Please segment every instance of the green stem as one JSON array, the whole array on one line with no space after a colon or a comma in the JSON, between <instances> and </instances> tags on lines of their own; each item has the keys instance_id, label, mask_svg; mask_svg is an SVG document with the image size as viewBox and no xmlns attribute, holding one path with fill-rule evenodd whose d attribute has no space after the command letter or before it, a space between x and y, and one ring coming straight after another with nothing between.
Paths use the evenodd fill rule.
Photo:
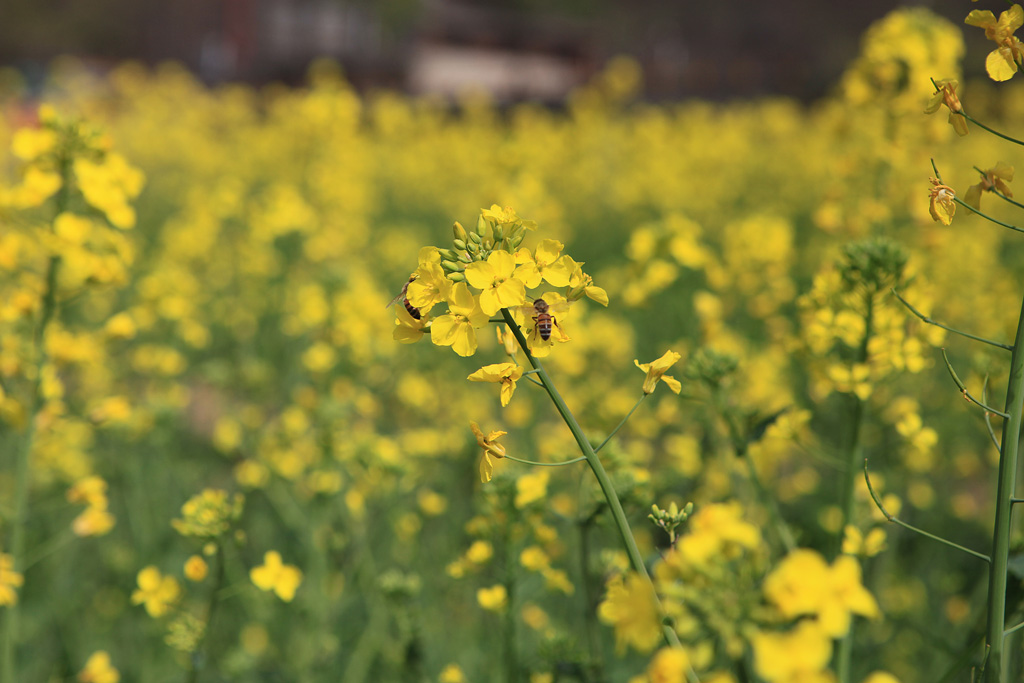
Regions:
<instances>
[{"instance_id":1,"label":"green stem","mask_svg":"<svg viewBox=\"0 0 1024 683\"><path fill-rule=\"evenodd\" d=\"M203 633L200 640L190 658L190 666L185 679L187 683L197 683L200 672L205 666L206 654L205 650L209 639L216 608L221 597L220 593L225 579L225 562L223 556L225 550L223 545L218 540L215 554L216 562L214 585L211 589L206 609L206 615Z\"/></svg>"},{"instance_id":2,"label":"green stem","mask_svg":"<svg viewBox=\"0 0 1024 683\"><path fill-rule=\"evenodd\" d=\"M846 448L842 487L842 523L835 540L833 558L840 553L845 528L853 518L855 502L855 483L861 457L861 436L866 408L866 402L853 394L853 405L850 436ZM839 683L849 683L853 644L854 625L852 621L850 627L840 642L836 656L836 672ZM857 363L865 363L868 357L868 345L873 332L874 300L874 292L869 292L866 297L865 330L857 355Z\"/></svg>"},{"instance_id":3,"label":"green stem","mask_svg":"<svg viewBox=\"0 0 1024 683\"><path fill-rule=\"evenodd\" d=\"M524 464L535 466L539 466L554 467L570 465L586 460L586 456L583 456L567 461L551 463L547 462L531 461L510 456L506 454L503 458Z\"/></svg>"},{"instance_id":4,"label":"green stem","mask_svg":"<svg viewBox=\"0 0 1024 683\"><path fill-rule=\"evenodd\" d=\"M626 516L613 485L594 449L573 414L565 403L547 372L537 359L529 352L527 342L521 330L507 309L502 309L502 314L509 328L513 333L531 365L535 369L556 408L571 431L599 483L620 534L634 570L646 581L659 612L664 613L644 561L632 533ZM674 647L682 647L672 626L665 624L663 628L663 634L667 642ZM696 681L696 675L690 669L687 676L692 681Z\"/></svg>"},{"instance_id":5,"label":"green stem","mask_svg":"<svg viewBox=\"0 0 1024 683\"><path fill-rule=\"evenodd\" d=\"M14 503L10 531L11 544L10 549L15 571L22 572L25 566L25 529L28 512L31 455L37 428L37 418L43 406L42 377L47 360L45 345L45 334L56 313L57 305L56 299L57 279L60 257L54 254L48 261L40 320L33 333L33 349L35 360L26 430L16 455ZM0 674L0 683L17 683L16 649L20 617L20 604L16 602L5 609L5 613ZM61 158L58 163L62 179L62 183L55 200L55 218L65 211L69 196L68 184L70 169L70 159Z\"/></svg>"},{"instance_id":6,"label":"green stem","mask_svg":"<svg viewBox=\"0 0 1024 683\"><path fill-rule=\"evenodd\" d=\"M1024 233L1024 229L1018 227L1008 223L998 220L975 208L954 196L953 201L957 204L999 226L1004 227L1013 231Z\"/></svg>"},{"instance_id":7,"label":"green stem","mask_svg":"<svg viewBox=\"0 0 1024 683\"><path fill-rule=\"evenodd\" d=\"M1001 133L978 121L961 110L960 112L954 112L962 116L968 121L998 137L1018 145L1024 145L1024 142L1021 141Z\"/></svg>"},{"instance_id":8,"label":"green stem","mask_svg":"<svg viewBox=\"0 0 1024 683\"><path fill-rule=\"evenodd\" d=\"M612 431L594 450L596 454L601 451L601 450L627 422L635 411L648 395L647 393L643 393L637 402L629 412Z\"/></svg>"},{"instance_id":9,"label":"green stem","mask_svg":"<svg viewBox=\"0 0 1024 683\"><path fill-rule=\"evenodd\" d=\"M992 345L1007 350L1013 350L1011 345L977 336L948 326L937 321L923 314L902 297L895 288L889 289L900 301L905 306L917 317L925 323L938 327L973 340Z\"/></svg>"},{"instance_id":10,"label":"green stem","mask_svg":"<svg viewBox=\"0 0 1024 683\"><path fill-rule=\"evenodd\" d=\"M996 508L988 594L986 640L991 649L989 654L987 666L988 680L1000 683L1004 683L1003 660L1004 651L1003 647L1006 611L1007 570L1011 541L1012 503L1017 471L1018 452L1024 406L1024 304L1022 304L1011 361L1005 408L1008 417L1004 422L1001 442L1002 450L1000 457L996 499Z\"/></svg>"}]
</instances>

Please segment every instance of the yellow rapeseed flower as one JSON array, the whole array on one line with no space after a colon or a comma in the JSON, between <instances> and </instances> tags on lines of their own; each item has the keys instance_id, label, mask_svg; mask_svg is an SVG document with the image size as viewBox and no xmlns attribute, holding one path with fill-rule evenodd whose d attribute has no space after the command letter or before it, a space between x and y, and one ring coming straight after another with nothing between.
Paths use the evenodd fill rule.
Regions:
<instances>
[{"instance_id":1,"label":"yellow rapeseed flower","mask_svg":"<svg viewBox=\"0 0 1024 683\"><path fill-rule=\"evenodd\" d=\"M522 509L534 502L541 500L547 495L547 485L551 474L544 467L536 472L520 476L516 482L516 495L514 500L514 504L517 509Z\"/></svg>"},{"instance_id":2,"label":"yellow rapeseed flower","mask_svg":"<svg viewBox=\"0 0 1024 683\"><path fill-rule=\"evenodd\" d=\"M931 114L936 112L944 104L949 110L948 121L958 135L963 136L969 132L967 120L962 114L963 107L956 92L958 81L954 80L942 80L935 83L937 89L926 106L925 113Z\"/></svg>"},{"instance_id":3,"label":"yellow rapeseed flower","mask_svg":"<svg viewBox=\"0 0 1024 683\"><path fill-rule=\"evenodd\" d=\"M683 649L676 647L664 647L655 654L647 668L647 675L650 683L683 683L687 681L686 674L691 665L689 656Z\"/></svg>"},{"instance_id":4,"label":"yellow rapeseed flower","mask_svg":"<svg viewBox=\"0 0 1024 683\"><path fill-rule=\"evenodd\" d=\"M704 505L689 517L689 530L677 543L675 549L686 561L697 566L703 566L713 557L734 557L743 549L754 549L761 543L762 539L758 528L742 518L743 508L738 502Z\"/></svg>"},{"instance_id":5,"label":"yellow rapeseed flower","mask_svg":"<svg viewBox=\"0 0 1024 683\"><path fill-rule=\"evenodd\" d=\"M148 614L154 618L159 618L168 612L181 596L181 588L177 580L171 576L163 576L156 566L147 566L138 573L137 578L138 589L133 592L131 600L134 605L143 604Z\"/></svg>"},{"instance_id":6,"label":"yellow rapeseed flower","mask_svg":"<svg viewBox=\"0 0 1024 683\"><path fill-rule=\"evenodd\" d=\"M406 291L406 297L411 305L419 309L422 315L426 315L431 307L438 303L449 299L453 283L446 277L442 268L437 262L421 262L414 274L414 280L408 283ZM396 306L400 311L405 306Z\"/></svg>"},{"instance_id":7,"label":"yellow rapeseed flower","mask_svg":"<svg viewBox=\"0 0 1024 683\"><path fill-rule=\"evenodd\" d=\"M802 683L834 683L834 678L825 669L832 657L832 643L829 637L815 622L806 620L801 622L791 631L787 633L760 632L754 635L752 642L754 654L754 667L758 675L770 683L791 683L795 681Z\"/></svg>"},{"instance_id":8,"label":"yellow rapeseed flower","mask_svg":"<svg viewBox=\"0 0 1024 683\"><path fill-rule=\"evenodd\" d=\"M11 139L11 150L14 156L25 161L33 161L50 151L58 143L58 135L54 130L47 128L22 128L15 131Z\"/></svg>"},{"instance_id":9,"label":"yellow rapeseed flower","mask_svg":"<svg viewBox=\"0 0 1024 683\"><path fill-rule=\"evenodd\" d=\"M485 483L491 480L493 473L493 464L492 457L500 459L505 457L506 451L503 445L496 443L496 440L508 433L504 431L492 431L485 436L479 427L476 422L471 422L470 426L477 440L478 445L483 449L482 458L480 464L480 470L481 480Z\"/></svg>"},{"instance_id":10,"label":"yellow rapeseed flower","mask_svg":"<svg viewBox=\"0 0 1024 683\"><path fill-rule=\"evenodd\" d=\"M560 255L565 245L555 239L545 239L540 242L532 254L528 248L519 249L515 254L515 261L518 265L515 271L515 277L523 282L527 288L532 289L539 287L543 280L555 287L564 287L569 285L572 272L572 261Z\"/></svg>"},{"instance_id":11,"label":"yellow rapeseed flower","mask_svg":"<svg viewBox=\"0 0 1024 683\"><path fill-rule=\"evenodd\" d=\"M483 367L468 376L469 381L497 383L501 383L500 398L502 407L507 406L516 388L516 383L523 376L524 368L514 363L506 362L505 363L491 364Z\"/></svg>"},{"instance_id":12,"label":"yellow rapeseed flower","mask_svg":"<svg viewBox=\"0 0 1024 683\"><path fill-rule=\"evenodd\" d=\"M680 360L681 355L673 351L667 351L662 357L649 363L641 364L638 360L634 360L635 365L647 374L643 386L644 394L651 394L655 389L659 380L664 381L674 393L679 394L681 390L681 383L673 377L665 375L666 371Z\"/></svg>"},{"instance_id":13,"label":"yellow rapeseed flower","mask_svg":"<svg viewBox=\"0 0 1024 683\"><path fill-rule=\"evenodd\" d=\"M992 192L996 191L1007 197L1013 197L1013 194L1006 182L1012 181L1014 173L1014 167L1004 162L998 162L996 166L983 172L981 181L969 187L964 197L965 203L976 209L980 209L980 199L983 191Z\"/></svg>"},{"instance_id":14,"label":"yellow rapeseed flower","mask_svg":"<svg viewBox=\"0 0 1024 683\"><path fill-rule=\"evenodd\" d=\"M208 564L200 555L192 555L186 561L184 567L184 574L187 579L194 582L199 582L205 579L208 573Z\"/></svg>"},{"instance_id":15,"label":"yellow rapeseed flower","mask_svg":"<svg viewBox=\"0 0 1024 683\"><path fill-rule=\"evenodd\" d=\"M990 10L972 10L965 19L966 24L983 28L987 39L992 40L998 46L986 57L986 71L994 81L1003 81L1011 79L1024 60L1024 45L1013 33L1024 24L1024 11L1019 4L1014 4L1009 9L1002 12L997 20Z\"/></svg>"},{"instance_id":16,"label":"yellow rapeseed flower","mask_svg":"<svg viewBox=\"0 0 1024 683\"><path fill-rule=\"evenodd\" d=\"M447 665L440 673L438 679L438 683L466 683L467 680L461 668L456 664L452 663Z\"/></svg>"},{"instance_id":17,"label":"yellow rapeseed flower","mask_svg":"<svg viewBox=\"0 0 1024 683\"><path fill-rule=\"evenodd\" d=\"M119 683L120 679L120 675L117 669L113 667L109 654L105 651L101 650L93 653L88 659L83 669L78 673L77 680L81 683Z\"/></svg>"},{"instance_id":18,"label":"yellow rapeseed flower","mask_svg":"<svg viewBox=\"0 0 1024 683\"><path fill-rule=\"evenodd\" d=\"M481 310L489 316L493 315L503 308L509 308L523 305L526 301L525 288L523 281L515 277L516 264L514 255L504 251L493 251L485 261L479 261L468 264L464 272L467 282L475 288L482 290L479 298Z\"/></svg>"},{"instance_id":19,"label":"yellow rapeseed flower","mask_svg":"<svg viewBox=\"0 0 1024 683\"><path fill-rule=\"evenodd\" d=\"M303 575L300 569L292 565L284 565L280 554L276 551L267 551L264 557L264 564L250 569L250 578L255 586L264 591L273 591L280 599L290 603L303 579Z\"/></svg>"},{"instance_id":20,"label":"yellow rapeseed flower","mask_svg":"<svg viewBox=\"0 0 1024 683\"><path fill-rule=\"evenodd\" d=\"M4 553L0 553L0 606L7 605L11 605L17 603L17 594L16 589L23 585L24 580L21 573L13 571L14 563L14 559L12 555Z\"/></svg>"},{"instance_id":21,"label":"yellow rapeseed flower","mask_svg":"<svg viewBox=\"0 0 1024 683\"><path fill-rule=\"evenodd\" d=\"M615 628L616 650L622 654L628 645L643 653L650 652L658 643L662 637L661 624L654 593L650 585L636 573L631 571L625 577L618 573L609 580L605 597L598 609L598 616L602 622Z\"/></svg>"},{"instance_id":22,"label":"yellow rapeseed flower","mask_svg":"<svg viewBox=\"0 0 1024 683\"><path fill-rule=\"evenodd\" d=\"M431 340L435 345L450 346L459 355L465 357L473 355L478 347L475 329L488 325L489 315L481 309L481 303L470 291L465 283L459 282L454 285L448 298L449 312L435 319L431 326Z\"/></svg>"},{"instance_id":23,"label":"yellow rapeseed flower","mask_svg":"<svg viewBox=\"0 0 1024 683\"><path fill-rule=\"evenodd\" d=\"M846 555L839 556L830 568L818 552L808 549L797 549L785 557L765 580L763 588L766 598L777 607L785 617L790 618L806 615L816 616L821 630L826 634L835 638L841 637L848 632L853 614L872 618L880 615L879 607L870 592L862 585L860 565L853 557Z\"/></svg>"},{"instance_id":24,"label":"yellow rapeseed flower","mask_svg":"<svg viewBox=\"0 0 1024 683\"><path fill-rule=\"evenodd\" d=\"M504 585L498 584L488 588L480 588L477 592L477 598L478 602L483 609L496 612L501 612L507 607L508 599L507 591Z\"/></svg>"}]
</instances>

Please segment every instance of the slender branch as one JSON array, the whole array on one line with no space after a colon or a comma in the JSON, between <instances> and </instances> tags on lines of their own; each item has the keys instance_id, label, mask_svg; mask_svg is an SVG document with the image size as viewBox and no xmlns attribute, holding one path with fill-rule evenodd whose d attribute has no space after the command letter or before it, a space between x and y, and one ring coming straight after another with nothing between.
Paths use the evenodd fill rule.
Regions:
<instances>
[{"instance_id":1,"label":"slender branch","mask_svg":"<svg viewBox=\"0 0 1024 683\"><path fill-rule=\"evenodd\" d=\"M988 344L1007 350L1012 350L1012 346L1004 343L991 340L981 337L950 327L931 318L923 314L900 295L896 288L890 290L899 300L906 307L917 317L924 322L973 340Z\"/></svg>"},{"instance_id":2,"label":"slender branch","mask_svg":"<svg viewBox=\"0 0 1024 683\"><path fill-rule=\"evenodd\" d=\"M524 375L525 379L538 386L543 388L544 386L541 382L537 380L532 377L526 376Z\"/></svg>"},{"instance_id":3,"label":"slender branch","mask_svg":"<svg viewBox=\"0 0 1024 683\"><path fill-rule=\"evenodd\" d=\"M947 356L945 349L943 347L942 354L947 367L955 383L956 383L965 399L977 405L986 411L1006 419L1010 417L1008 414L993 408L973 397L967 389L956 373Z\"/></svg>"},{"instance_id":4,"label":"slender branch","mask_svg":"<svg viewBox=\"0 0 1024 683\"><path fill-rule=\"evenodd\" d=\"M870 481L867 458L865 458L863 468L865 481L870 495L873 501L879 510L889 522L894 523L907 529L944 544L990 563L992 562L991 557L970 549L906 523L889 513L885 508L876 493Z\"/></svg>"},{"instance_id":5,"label":"slender branch","mask_svg":"<svg viewBox=\"0 0 1024 683\"><path fill-rule=\"evenodd\" d=\"M993 223L1005 228L1018 232L1024 233L1024 229L1017 227L994 218L975 208L958 198L954 196L953 200L955 203L964 207L970 211L988 220Z\"/></svg>"},{"instance_id":6,"label":"slender branch","mask_svg":"<svg viewBox=\"0 0 1024 683\"><path fill-rule=\"evenodd\" d=\"M996 448L997 452L1001 452L1001 445L992 425L989 412L985 411L983 415L987 430L990 436L992 442ZM987 388L988 378L987 375L983 384L983 395L982 400L987 403Z\"/></svg>"},{"instance_id":7,"label":"slender branch","mask_svg":"<svg viewBox=\"0 0 1024 683\"><path fill-rule=\"evenodd\" d=\"M985 191L987 191L996 195L1003 199L1003 200L1020 208L1024 209L1024 204L1018 202L993 187ZM975 165L973 168L981 174L984 178L988 178L988 172L984 171Z\"/></svg>"},{"instance_id":8,"label":"slender branch","mask_svg":"<svg viewBox=\"0 0 1024 683\"><path fill-rule=\"evenodd\" d=\"M647 393L643 393L640 398L629 412L611 432L594 450L596 454L602 450L602 449L611 439L626 423L635 411L648 395Z\"/></svg>"},{"instance_id":9,"label":"slender branch","mask_svg":"<svg viewBox=\"0 0 1024 683\"><path fill-rule=\"evenodd\" d=\"M978 121L961 110L961 111L955 113L961 115L968 121L998 137L1018 145L1024 145L1024 142L999 132Z\"/></svg>"},{"instance_id":10,"label":"slender branch","mask_svg":"<svg viewBox=\"0 0 1024 683\"><path fill-rule=\"evenodd\" d=\"M586 460L586 456L581 456L572 460L554 463L533 461L517 458L506 454L503 458L524 464L536 466L554 467L570 465Z\"/></svg>"}]
</instances>

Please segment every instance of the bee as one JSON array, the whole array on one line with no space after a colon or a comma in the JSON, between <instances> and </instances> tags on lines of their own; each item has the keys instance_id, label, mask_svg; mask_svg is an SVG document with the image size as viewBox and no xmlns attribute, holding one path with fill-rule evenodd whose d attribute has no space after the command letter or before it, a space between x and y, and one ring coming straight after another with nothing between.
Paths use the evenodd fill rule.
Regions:
<instances>
[{"instance_id":1,"label":"bee","mask_svg":"<svg viewBox=\"0 0 1024 683\"><path fill-rule=\"evenodd\" d=\"M553 317L550 313L548 303L542 298L538 298L533 303L534 310L536 314L532 319L535 321L538 332L542 340L547 341L550 339L553 323L555 322Z\"/></svg>"},{"instance_id":2,"label":"bee","mask_svg":"<svg viewBox=\"0 0 1024 683\"><path fill-rule=\"evenodd\" d=\"M416 320L421 320L421 313L419 309L411 304L406 296L408 287L416 278L415 276L411 276L407 282L403 286L399 294L395 297L387 304L386 308L388 308L395 304L400 300L403 301L404 305L410 316Z\"/></svg>"}]
</instances>

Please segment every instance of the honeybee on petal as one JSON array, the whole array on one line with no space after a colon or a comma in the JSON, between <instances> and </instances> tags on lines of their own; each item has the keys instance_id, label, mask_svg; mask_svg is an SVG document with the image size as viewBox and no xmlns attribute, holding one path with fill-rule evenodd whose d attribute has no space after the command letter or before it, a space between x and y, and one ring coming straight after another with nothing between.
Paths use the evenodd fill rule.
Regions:
<instances>
[{"instance_id":1,"label":"honeybee on petal","mask_svg":"<svg viewBox=\"0 0 1024 683\"><path fill-rule=\"evenodd\" d=\"M557 330L557 340L561 342L570 341L570 338L559 323L554 314L566 314L570 305L560 294L545 294L548 299L542 298L537 298L529 305L520 307L520 311L525 318L532 319L533 324L528 332L527 341L532 353L536 355L546 355L553 343L552 336Z\"/></svg>"},{"instance_id":2,"label":"honeybee on petal","mask_svg":"<svg viewBox=\"0 0 1024 683\"><path fill-rule=\"evenodd\" d=\"M416 280L415 275L409 277L409 279L403 286L399 294L392 299L386 306L386 309L394 305L399 301L403 301L404 305L410 316L416 320L421 320L421 313L419 309L411 304L407 297L407 291L410 283Z\"/></svg>"}]
</instances>

